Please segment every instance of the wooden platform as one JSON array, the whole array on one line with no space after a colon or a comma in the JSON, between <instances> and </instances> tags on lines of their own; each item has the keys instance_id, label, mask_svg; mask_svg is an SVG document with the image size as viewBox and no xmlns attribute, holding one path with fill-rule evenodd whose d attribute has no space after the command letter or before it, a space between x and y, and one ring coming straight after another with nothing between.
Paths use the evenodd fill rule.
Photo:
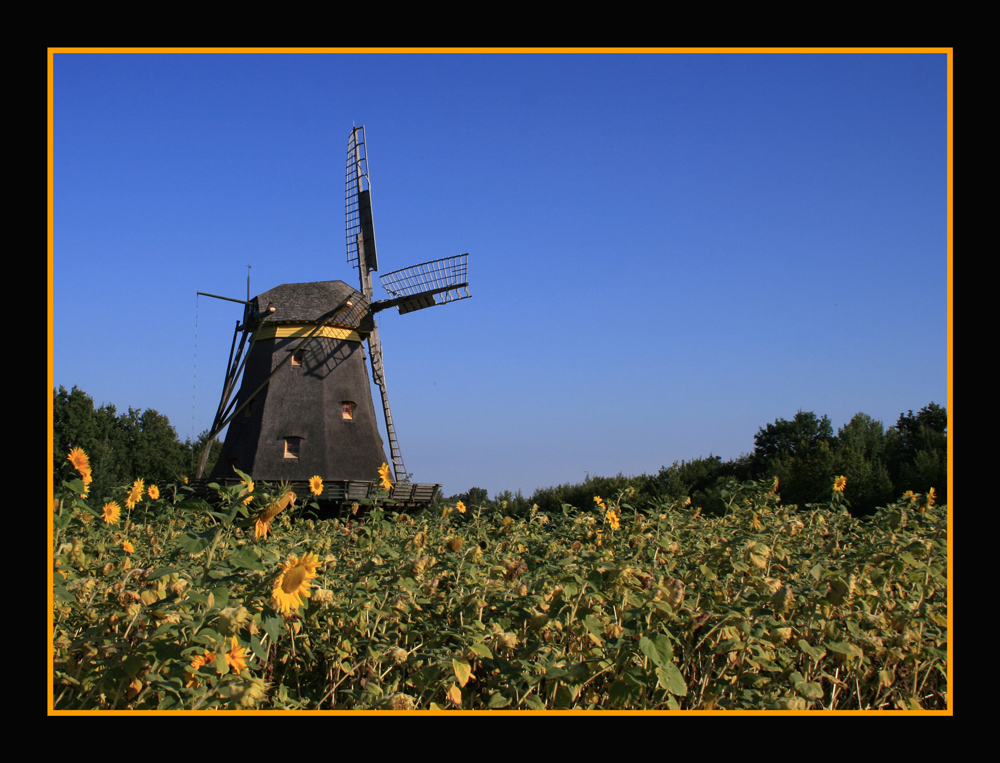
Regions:
<instances>
[{"instance_id":1,"label":"wooden platform","mask_svg":"<svg viewBox=\"0 0 1000 763\"><path fill-rule=\"evenodd\" d=\"M418 508L430 505L440 492L441 484L414 483L394 485L387 496L381 497L378 483L374 481L335 480L323 482L323 492L318 496L312 495L307 481L294 481L290 483L292 489L299 497L299 502L316 501L325 504L349 507L355 503L362 505L370 504L379 496L381 505L387 508ZM225 487L231 487L242 484L240 480L234 478L221 480L190 480L188 485L197 497L210 498L215 495L215 490L208 485L212 483Z\"/></svg>"}]
</instances>

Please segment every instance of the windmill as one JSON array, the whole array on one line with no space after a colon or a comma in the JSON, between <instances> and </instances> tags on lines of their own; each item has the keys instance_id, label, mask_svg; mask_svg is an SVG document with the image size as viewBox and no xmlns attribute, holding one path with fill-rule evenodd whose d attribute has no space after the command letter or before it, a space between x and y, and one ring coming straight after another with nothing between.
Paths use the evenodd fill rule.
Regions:
<instances>
[{"instance_id":1,"label":"windmill","mask_svg":"<svg viewBox=\"0 0 1000 763\"><path fill-rule=\"evenodd\" d=\"M385 457L362 346L367 341L373 379L379 390L398 496L418 501L421 495L429 502L438 486L410 485L392 417L386 386L383 352L375 315L394 306L400 315L470 297L467 278L468 253L426 262L381 275L379 280L390 298L373 301L372 271L378 271L364 126L352 129L348 144L346 178L346 237L348 262L360 272L358 290L341 281L284 284L250 298L248 285L247 301L203 294L244 304L244 316L235 329L222 395L199 468L200 479L211 442L228 424L229 430L211 477L212 481L235 479L237 468L260 480L304 483L316 474L322 477L330 498L348 500L369 484Z\"/></svg>"}]
</instances>

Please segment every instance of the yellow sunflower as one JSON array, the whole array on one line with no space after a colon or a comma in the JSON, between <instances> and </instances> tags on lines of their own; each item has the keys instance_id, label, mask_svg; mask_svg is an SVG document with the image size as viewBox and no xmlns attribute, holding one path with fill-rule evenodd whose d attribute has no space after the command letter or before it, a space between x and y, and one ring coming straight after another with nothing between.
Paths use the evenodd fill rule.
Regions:
<instances>
[{"instance_id":1,"label":"yellow sunflower","mask_svg":"<svg viewBox=\"0 0 1000 763\"><path fill-rule=\"evenodd\" d=\"M144 488L143 480L140 478L134 482L126 499L126 508L129 510L133 509L142 499Z\"/></svg>"},{"instance_id":2,"label":"yellow sunflower","mask_svg":"<svg viewBox=\"0 0 1000 763\"><path fill-rule=\"evenodd\" d=\"M463 514L466 513L467 509L463 502L459 501L456 505L456 509L459 513Z\"/></svg>"},{"instance_id":3,"label":"yellow sunflower","mask_svg":"<svg viewBox=\"0 0 1000 763\"><path fill-rule=\"evenodd\" d=\"M157 485L150 485L147 490L147 494L149 498L155 500L159 498L159 491Z\"/></svg>"},{"instance_id":4,"label":"yellow sunflower","mask_svg":"<svg viewBox=\"0 0 1000 763\"><path fill-rule=\"evenodd\" d=\"M612 508L607 511L606 518L607 520L613 530L618 530L620 526L619 516L617 514Z\"/></svg>"},{"instance_id":5,"label":"yellow sunflower","mask_svg":"<svg viewBox=\"0 0 1000 763\"><path fill-rule=\"evenodd\" d=\"M187 688L199 688L201 685L196 676L197 671L205 666L214 664L216 660L216 653L206 651L201 655L196 656L192 661L190 666L186 671L188 678L186 685Z\"/></svg>"},{"instance_id":6,"label":"yellow sunflower","mask_svg":"<svg viewBox=\"0 0 1000 763\"><path fill-rule=\"evenodd\" d=\"M387 490L392 489L393 484L389 475L390 471L387 463L384 463L379 467L378 472L382 487Z\"/></svg>"},{"instance_id":7,"label":"yellow sunflower","mask_svg":"<svg viewBox=\"0 0 1000 763\"><path fill-rule=\"evenodd\" d=\"M231 643L229 651L225 653L224 657L231 671L235 673L241 673L247 669L246 660L247 654L245 648L241 647L238 642L236 636L232 636Z\"/></svg>"},{"instance_id":8,"label":"yellow sunflower","mask_svg":"<svg viewBox=\"0 0 1000 763\"><path fill-rule=\"evenodd\" d=\"M240 483L245 486L245 490L240 494L240 498L244 504L249 504L253 498L254 484L253 479L249 479Z\"/></svg>"},{"instance_id":9,"label":"yellow sunflower","mask_svg":"<svg viewBox=\"0 0 1000 763\"><path fill-rule=\"evenodd\" d=\"M79 447L74 447L68 455L68 459L73 467L82 474L90 471L89 459L86 453Z\"/></svg>"},{"instance_id":10,"label":"yellow sunflower","mask_svg":"<svg viewBox=\"0 0 1000 763\"><path fill-rule=\"evenodd\" d=\"M121 514L121 508L117 502L111 501L103 506L103 517L105 522L109 524L114 524L118 522Z\"/></svg>"},{"instance_id":11,"label":"yellow sunflower","mask_svg":"<svg viewBox=\"0 0 1000 763\"><path fill-rule=\"evenodd\" d=\"M311 493L317 497L321 495L323 490L323 482L320 476L316 475L309 479L309 488Z\"/></svg>"},{"instance_id":12,"label":"yellow sunflower","mask_svg":"<svg viewBox=\"0 0 1000 763\"><path fill-rule=\"evenodd\" d=\"M275 608L284 614L303 605L303 597L307 598L311 595L309 589L310 581L316 577L319 560L316 554L306 553L301 559L292 554L287 562L283 565L272 590L272 602Z\"/></svg>"},{"instance_id":13,"label":"yellow sunflower","mask_svg":"<svg viewBox=\"0 0 1000 763\"><path fill-rule=\"evenodd\" d=\"M126 553L134 553L134 548L132 544L128 540L124 540L122 545L123 549Z\"/></svg>"},{"instance_id":14,"label":"yellow sunflower","mask_svg":"<svg viewBox=\"0 0 1000 763\"><path fill-rule=\"evenodd\" d=\"M834 481L833 490L836 492L843 492L846 486L847 481L846 476L837 476Z\"/></svg>"}]
</instances>

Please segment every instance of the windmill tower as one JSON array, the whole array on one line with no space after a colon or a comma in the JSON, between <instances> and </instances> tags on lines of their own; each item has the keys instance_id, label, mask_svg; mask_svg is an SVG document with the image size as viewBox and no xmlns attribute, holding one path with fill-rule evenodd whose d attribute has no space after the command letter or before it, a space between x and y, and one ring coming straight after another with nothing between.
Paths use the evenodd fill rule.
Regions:
<instances>
[{"instance_id":1,"label":"windmill tower","mask_svg":"<svg viewBox=\"0 0 1000 763\"><path fill-rule=\"evenodd\" d=\"M348 496L347 483L369 483L386 460L365 360L364 345L367 341L373 379L379 389L392 466L399 487L410 488L390 409L385 378L383 353L375 315L392 306L401 314L470 297L466 278L468 254L423 263L379 276L389 299L373 301L372 271L378 271L364 126L353 128L348 145L346 181L346 233L348 262L359 270L359 289L340 281L283 284L249 299L232 301L244 304L243 321L237 324L221 399L208 443L228 425L229 429L211 479L217 481L235 477L235 467L259 480L303 483L318 474L337 496Z\"/></svg>"}]
</instances>

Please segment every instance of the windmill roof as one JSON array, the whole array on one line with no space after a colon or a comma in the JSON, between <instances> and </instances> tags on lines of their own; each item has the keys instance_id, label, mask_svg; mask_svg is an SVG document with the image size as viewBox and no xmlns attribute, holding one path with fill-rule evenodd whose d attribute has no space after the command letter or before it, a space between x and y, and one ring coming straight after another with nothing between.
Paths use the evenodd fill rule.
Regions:
<instances>
[{"instance_id":1,"label":"windmill roof","mask_svg":"<svg viewBox=\"0 0 1000 763\"><path fill-rule=\"evenodd\" d=\"M314 322L337 307L345 299L350 297L353 303L351 308L338 314L331 324L371 331L372 318L368 311L369 303L362 294L342 281L323 281L319 282L283 284L260 294L253 299L256 310L265 310L269 304L275 307L275 312L264 319L264 323L295 323Z\"/></svg>"}]
</instances>

